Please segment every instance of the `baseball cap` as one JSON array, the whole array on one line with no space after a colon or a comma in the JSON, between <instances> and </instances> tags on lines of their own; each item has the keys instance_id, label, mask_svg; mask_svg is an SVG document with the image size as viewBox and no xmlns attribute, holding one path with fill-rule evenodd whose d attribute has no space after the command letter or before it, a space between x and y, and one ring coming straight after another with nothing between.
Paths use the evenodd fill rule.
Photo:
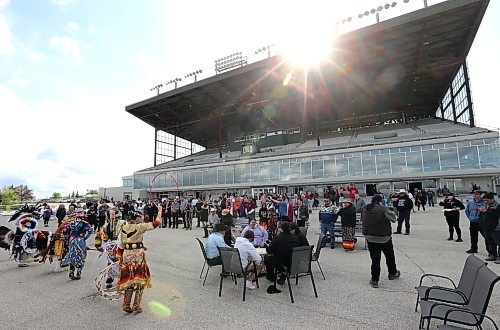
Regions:
<instances>
[{"instance_id":1,"label":"baseball cap","mask_svg":"<svg viewBox=\"0 0 500 330\"><path fill-rule=\"evenodd\" d=\"M483 199L494 199L494 195L491 193L486 193L483 195Z\"/></svg>"}]
</instances>

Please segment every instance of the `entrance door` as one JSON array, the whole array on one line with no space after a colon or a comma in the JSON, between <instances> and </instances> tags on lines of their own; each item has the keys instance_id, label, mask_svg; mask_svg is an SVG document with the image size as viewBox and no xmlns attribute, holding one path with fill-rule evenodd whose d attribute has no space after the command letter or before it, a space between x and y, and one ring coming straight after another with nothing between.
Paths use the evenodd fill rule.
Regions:
<instances>
[{"instance_id":1,"label":"entrance door","mask_svg":"<svg viewBox=\"0 0 500 330\"><path fill-rule=\"evenodd\" d=\"M409 193L410 191L413 195L416 187L417 189L420 190L422 189L422 182L410 182L409 185Z\"/></svg>"},{"instance_id":2,"label":"entrance door","mask_svg":"<svg viewBox=\"0 0 500 330\"><path fill-rule=\"evenodd\" d=\"M376 184L366 184L366 195L369 196L374 196L376 194L377 186Z\"/></svg>"}]
</instances>

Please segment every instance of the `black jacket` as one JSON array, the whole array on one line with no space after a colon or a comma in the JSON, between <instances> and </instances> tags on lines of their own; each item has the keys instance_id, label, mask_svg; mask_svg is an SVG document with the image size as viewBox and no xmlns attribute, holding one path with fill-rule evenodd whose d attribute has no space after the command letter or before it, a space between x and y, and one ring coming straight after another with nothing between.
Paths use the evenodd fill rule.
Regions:
<instances>
[{"instance_id":1,"label":"black jacket","mask_svg":"<svg viewBox=\"0 0 500 330\"><path fill-rule=\"evenodd\" d=\"M451 201L447 201L447 200L440 202L439 205L444 207L444 209L456 209L456 211L448 211L444 212L446 219L458 219L460 215L460 210L466 209L462 202L455 198L454 197Z\"/></svg>"},{"instance_id":2,"label":"black jacket","mask_svg":"<svg viewBox=\"0 0 500 330\"><path fill-rule=\"evenodd\" d=\"M292 251L294 247L299 247L299 239L294 235L290 233L281 233L274 238L271 243L267 248L267 252L273 255L277 264L280 264L285 266L289 269L291 265L291 261Z\"/></svg>"},{"instance_id":3,"label":"black jacket","mask_svg":"<svg viewBox=\"0 0 500 330\"><path fill-rule=\"evenodd\" d=\"M391 236L392 232L391 227L391 222L386 218L385 213L388 207L380 204L371 205L373 204L368 204L363 208L362 217L362 231L364 235L379 236Z\"/></svg>"},{"instance_id":4,"label":"black jacket","mask_svg":"<svg viewBox=\"0 0 500 330\"><path fill-rule=\"evenodd\" d=\"M480 219L480 220L484 225L484 229L488 231L494 231L498 229L499 227L500 209L500 205L496 202L495 201L496 205L488 205L487 208L486 212L481 212Z\"/></svg>"},{"instance_id":5,"label":"black jacket","mask_svg":"<svg viewBox=\"0 0 500 330\"><path fill-rule=\"evenodd\" d=\"M299 242L299 246L309 246L309 243L305 235L301 232L299 232L296 236Z\"/></svg>"},{"instance_id":6,"label":"black jacket","mask_svg":"<svg viewBox=\"0 0 500 330\"><path fill-rule=\"evenodd\" d=\"M403 196L405 197L398 197L398 199L394 204L398 211L409 210L413 209L413 204L412 200L408 197L408 195Z\"/></svg>"},{"instance_id":7,"label":"black jacket","mask_svg":"<svg viewBox=\"0 0 500 330\"><path fill-rule=\"evenodd\" d=\"M341 221L342 227L355 227L356 225L356 208L351 204L349 204L349 206L340 209L337 214L341 217Z\"/></svg>"}]
</instances>

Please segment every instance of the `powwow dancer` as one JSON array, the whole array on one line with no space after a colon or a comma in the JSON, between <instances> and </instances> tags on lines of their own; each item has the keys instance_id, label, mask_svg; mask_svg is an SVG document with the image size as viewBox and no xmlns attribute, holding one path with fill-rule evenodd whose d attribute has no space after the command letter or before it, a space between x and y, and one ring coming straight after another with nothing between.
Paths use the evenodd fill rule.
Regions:
<instances>
[{"instance_id":1,"label":"powwow dancer","mask_svg":"<svg viewBox=\"0 0 500 330\"><path fill-rule=\"evenodd\" d=\"M84 220L84 210L80 208L76 210L75 219L72 221L68 221L60 226L66 226L62 229L62 233L68 245L68 252L61 265L61 267L70 267L69 278L73 280L79 280L81 277L81 273L85 263L87 250L86 241L92 233L92 228L89 223ZM76 275L74 274L76 269Z\"/></svg>"},{"instance_id":2,"label":"powwow dancer","mask_svg":"<svg viewBox=\"0 0 500 330\"><path fill-rule=\"evenodd\" d=\"M48 237L49 233L46 234L37 229L38 225L38 222L34 214L29 213L24 213L16 219L11 219L11 220L16 220L16 228L15 233L6 235L5 237L13 238L11 245L12 254L18 264L18 267L25 267L29 266L28 261L32 254L38 251L40 255L47 249Z\"/></svg>"},{"instance_id":3,"label":"powwow dancer","mask_svg":"<svg viewBox=\"0 0 500 330\"><path fill-rule=\"evenodd\" d=\"M125 224L126 222L122 220L120 212L111 212L109 219L99 231L95 238L95 245L96 249L102 252L105 251L107 258L107 262L108 266L117 261L116 257L117 241L120 235L121 229ZM112 288L113 278L114 277L108 276L106 280L106 288L108 289ZM102 247L104 244L104 250Z\"/></svg>"},{"instance_id":4,"label":"powwow dancer","mask_svg":"<svg viewBox=\"0 0 500 330\"><path fill-rule=\"evenodd\" d=\"M137 211L130 221L122 227L117 252L117 257L120 262L120 279L117 288L118 293L124 291L123 311L130 313L134 311L138 313L142 312L140 305L143 293L145 287L151 288L151 275L145 257L145 248L143 244L143 236L146 231L153 230L161 225L161 221L162 207L158 206L159 212L154 222L142 223L143 215ZM133 293L135 292L134 300L132 308L130 307Z\"/></svg>"}]
</instances>

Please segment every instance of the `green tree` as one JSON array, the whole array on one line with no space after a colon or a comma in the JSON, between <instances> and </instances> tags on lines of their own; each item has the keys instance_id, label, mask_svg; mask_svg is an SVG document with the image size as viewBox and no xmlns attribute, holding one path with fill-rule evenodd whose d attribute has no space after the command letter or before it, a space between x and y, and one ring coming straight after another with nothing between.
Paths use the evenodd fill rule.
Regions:
<instances>
[{"instance_id":1,"label":"green tree","mask_svg":"<svg viewBox=\"0 0 500 330\"><path fill-rule=\"evenodd\" d=\"M79 198L80 196L78 190L75 195L76 198Z\"/></svg>"},{"instance_id":2,"label":"green tree","mask_svg":"<svg viewBox=\"0 0 500 330\"><path fill-rule=\"evenodd\" d=\"M97 190L95 189L87 189L87 195L97 195L99 194Z\"/></svg>"},{"instance_id":3,"label":"green tree","mask_svg":"<svg viewBox=\"0 0 500 330\"><path fill-rule=\"evenodd\" d=\"M16 191L13 187L5 187L1 189L0 194L0 199L2 200L2 204L6 205L10 205L15 204L20 202L20 198Z\"/></svg>"},{"instance_id":4,"label":"green tree","mask_svg":"<svg viewBox=\"0 0 500 330\"><path fill-rule=\"evenodd\" d=\"M52 198L56 199L60 199L62 198L62 194L57 192L55 192L52 194Z\"/></svg>"},{"instance_id":5,"label":"green tree","mask_svg":"<svg viewBox=\"0 0 500 330\"><path fill-rule=\"evenodd\" d=\"M17 193L19 196L21 201L30 200L34 199L33 192L31 189L29 189L27 185L19 185L15 187L16 194Z\"/></svg>"},{"instance_id":6,"label":"green tree","mask_svg":"<svg viewBox=\"0 0 500 330\"><path fill-rule=\"evenodd\" d=\"M75 192L73 191L71 195L71 198L74 198L75 196Z\"/></svg>"}]
</instances>

